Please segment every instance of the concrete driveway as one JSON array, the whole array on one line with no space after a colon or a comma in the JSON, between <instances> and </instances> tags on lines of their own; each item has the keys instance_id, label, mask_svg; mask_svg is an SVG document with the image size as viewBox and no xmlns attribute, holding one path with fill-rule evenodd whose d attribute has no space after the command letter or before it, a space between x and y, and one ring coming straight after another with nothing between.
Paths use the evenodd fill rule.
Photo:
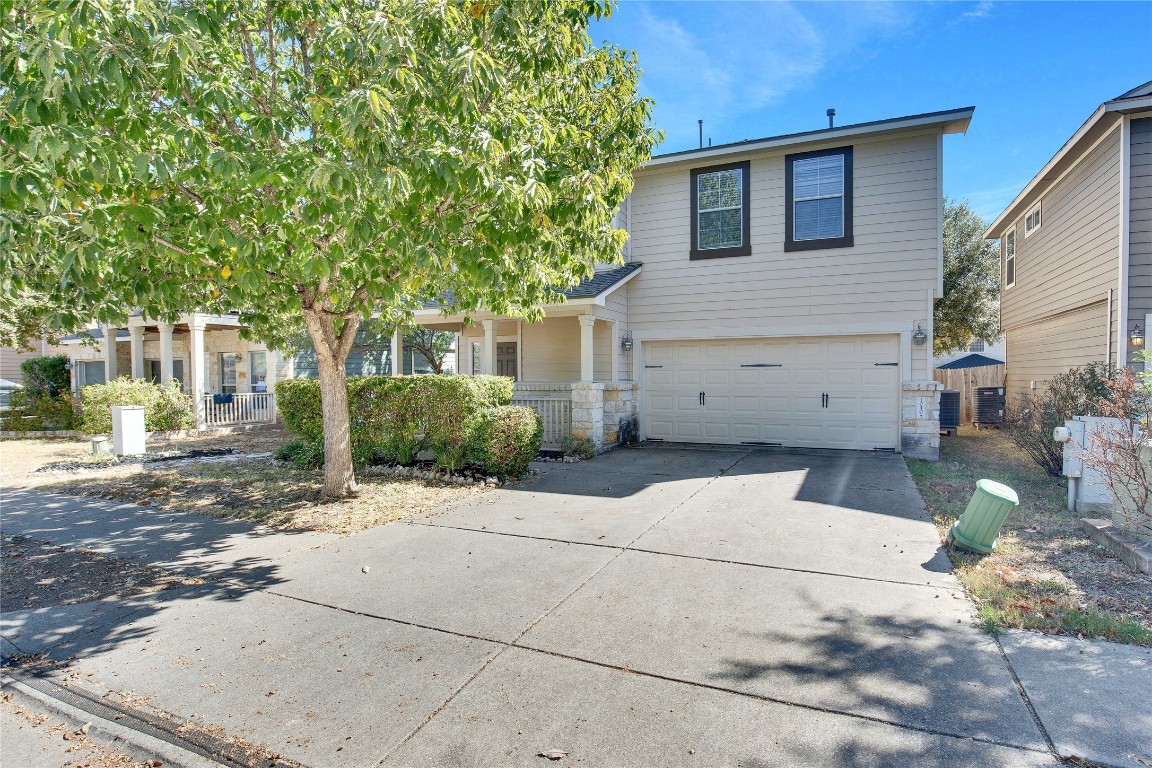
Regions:
<instances>
[{"instance_id":1,"label":"concrete driveway","mask_svg":"<svg viewBox=\"0 0 1152 768\"><path fill-rule=\"evenodd\" d=\"M628 449L574 465L548 464L533 481L478 497L475 503L346 537L237 531L238 523L14 491L6 497L3 530L122 554L214 578L206 585L127 601L4 614L5 649L76 657L75 670L87 680L150 697L152 706L221 727L309 766L467 766L544 765L540 751L567 751L560 766L1026 766L1055 764L996 642L977 629L902 460L896 456L667 447Z\"/></svg>"}]
</instances>

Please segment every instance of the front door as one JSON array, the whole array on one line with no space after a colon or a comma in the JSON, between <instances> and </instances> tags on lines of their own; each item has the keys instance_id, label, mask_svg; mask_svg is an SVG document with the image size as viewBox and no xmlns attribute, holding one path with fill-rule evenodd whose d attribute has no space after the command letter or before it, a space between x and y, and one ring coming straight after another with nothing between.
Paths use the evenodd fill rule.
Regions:
<instances>
[{"instance_id":1,"label":"front door","mask_svg":"<svg viewBox=\"0 0 1152 768\"><path fill-rule=\"evenodd\" d=\"M496 350L496 374L500 376L504 376L517 379L517 344L514 342L510 343L498 343Z\"/></svg>"}]
</instances>

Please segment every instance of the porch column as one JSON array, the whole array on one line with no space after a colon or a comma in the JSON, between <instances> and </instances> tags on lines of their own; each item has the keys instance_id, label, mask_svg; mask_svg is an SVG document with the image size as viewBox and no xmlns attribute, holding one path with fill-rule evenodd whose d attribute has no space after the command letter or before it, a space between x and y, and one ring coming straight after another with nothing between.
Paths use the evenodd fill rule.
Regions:
<instances>
[{"instance_id":1,"label":"porch column","mask_svg":"<svg viewBox=\"0 0 1152 768\"><path fill-rule=\"evenodd\" d=\"M403 375L403 329L397 325L393 333L391 344L391 375L395 376L399 376Z\"/></svg>"},{"instance_id":2,"label":"porch column","mask_svg":"<svg viewBox=\"0 0 1152 768\"><path fill-rule=\"evenodd\" d=\"M267 392L274 393L275 387L278 380L278 371L280 359L280 351L269 349L266 354L266 378Z\"/></svg>"},{"instance_id":3,"label":"porch column","mask_svg":"<svg viewBox=\"0 0 1152 768\"><path fill-rule=\"evenodd\" d=\"M160 372L161 384L167 385L174 378L173 353L173 324L159 323Z\"/></svg>"},{"instance_id":4,"label":"porch column","mask_svg":"<svg viewBox=\"0 0 1152 768\"><path fill-rule=\"evenodd\" d=\"M496 321L492 319L487 319L482 321L484 332L481 359L481 373L487 375L493 375L496 370Z\"/></svg>"},{"instance_id":5,"label":"porch column","mask_svg":"<svg viewBox=\"0 0 1152 768\"><path fill-rule=\"evenodd\" d=\"M106 382L111 382L117 378L117 363L116 344L118 329L105 325L103 328L103 348L105 359L105 378Z\"/></svg>"},{"instance_id":6,"label":"porch column","mask_svg":"<svg viewBox=\"0 0 1152 768\"><path fill-rule=\"evenodd\" d=\"M129 324L130 342L131 368L131 375L133 379L141 379L145 378L144 342L144 330L143 326L135 324Z\"/></svg>"},{"instance_id":7,"label":"porch column","mask_svg":"<svg viewBox=\"0 0 1152 768\"><path fill-rule=\"evenodd\" d=\"M619 326L619 320L610 320L611 328L611 381L620 381L620 349Z\"/></svg>"},{"instance_id":8,"label":"porch column","mask_svg":"<svg viewBox=\"0 0 1152 768\"><path fill-rule=\"evenodd\" d=\"M191 315L188 320L190 335L190 389L193 400L197 428L202 429L206 427L205 389L206 368L205 351L205 321L197 315Z\"/></svg>"},{"instance_id":9,"label":"porch column","mask_svg":"<svg viewBox=\"0 0 1152 768\"><path fill-rule=\"evenodd\" d=\"M581 382L592 382L594 378L594 332L595 317L591 315L579 315L578 319L580 324L580 358Z\"/></svg>"}]
</instances>

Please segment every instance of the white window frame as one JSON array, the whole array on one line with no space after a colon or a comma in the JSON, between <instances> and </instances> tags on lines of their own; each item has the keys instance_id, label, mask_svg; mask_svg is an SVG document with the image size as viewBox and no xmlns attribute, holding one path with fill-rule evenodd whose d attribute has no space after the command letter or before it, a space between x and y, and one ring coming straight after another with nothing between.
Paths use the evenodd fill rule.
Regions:
<instances>
[{"instance_id":1,"label":"white window frame","mask_svg":"<svg viewBox=\"0 0 1152 768\"><path fill-rule=\"evenodd\" d=\"M1025 239L1043 227L1042 205L1042 201L1038 201L1034 207L1029 210L1025 217Z\"/></svg>"},{"instance_id":2,"label":"white window frame","mask_svg":"<svg viewBox=\"0 0 1152 768\"><path fill-rule=\"evenodd\" d=\"M743 168L727 168L727 169L703 172L697 176L695 193L697 200L696 229L700 232L700 221L704 214L732 210L736 210L740 212L741 217L739 241L733 244L721 244L709 246L698 244L698 250L716 250L732 248L740 248L744 246L743 228L743 217L747 215L743 203L743 186L749 182L744 176ZM705 208L700 206L700 188L705 177L722 175L720 174L734 174L740 179L740 202L735 205L721 205L711 208Z\"/></svg>"},{"instance_id":3,"label":"white window frame","mask_svg":"<svg viewBox=\"0 0 1152 768\"><path fill-rule=\"evenodd\" d=\"M1003 240L1004 274L1004 284L1006 288L1014 287L1017 278L1016 269L1016 229L1014 228L1006 233ZM1010 283L1008 279L1009 273L1009 261L1011 261L1011 271L1012 279ZM1009 243L1011 243L1011 253L1009 256Z\"/></svg>"},{"instance_id":4,"label":"white window frame","mask_svg":"<svg viewBox=\"0 0 1152 768\"><path fill-rule=\"evenodd\" d=\"M844 238L846 230L846 220L848 213L846 206L848 202L845 193L847 157L843 152L834 154L808 158L798 158L793 161L793 169L803 163L819 163L834 157L839 157L841 171L839 192L833 194L817 195L805 197L797 196L795 190L796 182L793 178L793 200L792 204L793 230L793 239L798 242L804 242L824 240L832 240ZM795 233L796 209L800 203L826 199L841 199L841 212L840 231L837 235L825 236L800 237Z\"/></svg>"}]
</instances>

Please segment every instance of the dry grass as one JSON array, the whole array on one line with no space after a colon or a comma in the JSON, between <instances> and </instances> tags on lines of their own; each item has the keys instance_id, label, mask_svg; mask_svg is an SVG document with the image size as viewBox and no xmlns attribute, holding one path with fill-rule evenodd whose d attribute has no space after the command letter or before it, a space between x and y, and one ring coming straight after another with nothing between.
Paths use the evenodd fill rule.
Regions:
<instances>
[{"instance_id":1,"label":"dry grass","mask_svg":"<svg viewBox=\"0 0 1152 768\"><path fill-rule=\"evenodd\" d=\"M90 440L73 438L46 439L0 439L0 487L28 487L59 482L61 475L52 473L36 473L38 469L48 464L65 461L83 461L90 453ZM292 439L283 429L266 428L233 434L209 433L191 437L148 441L147 448L150 453L182 452L197 449L235 448L240 454L271 452ZM122 472L139 470L137 466L117 468Z\"/></svg>"},{"instance_id":2,"label":"dry grass","mask_svg":"<svg viewBox=\"0 0 1152 768\"><path fill-rule=\"evenodd\" d=\"M322 500L322 471L300 469L266 458L221 462L202 462L167 468L149 468L101 473L58 482L45 489L73 494L97 496L124 502L155 505L162 508L252 521L280 528L318 530L344 534L363 530L444 505L471 499L484 490L476 486L444 485L417 480L402 480L361 475L359 495L341 501Z\"/></svg>"},{"instance_id":3,"label":"dry grass","mask_svg":"<svg viewBox=\"0 0 1152 768\"><path fill-rule=\"evenodd\" d=\"M1152 577L1124 565L1112 552L1091 542L1078 526L1079 515L1066 510L1066 480L1048 476L1024 455L999 430L963 428L955 437L942 438L940 462L907 461L942 536L965 508L978 479L991 478L1015 488L1022 502L1007 520L995 552L985 557L953 552L957 575L977 602L986 628L1011 627L1152 645Z\"/></svg>"}]
</instances>

